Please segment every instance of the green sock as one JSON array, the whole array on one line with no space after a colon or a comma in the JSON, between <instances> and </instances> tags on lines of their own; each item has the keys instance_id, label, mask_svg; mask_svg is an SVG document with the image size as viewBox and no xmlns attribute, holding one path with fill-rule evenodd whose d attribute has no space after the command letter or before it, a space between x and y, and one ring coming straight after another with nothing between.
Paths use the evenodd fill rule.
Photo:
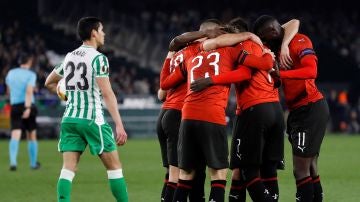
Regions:
<instances>
[{"instance_id":1,"label":"green sock","mask_svg":"<svg viewBox=\"0 0 360 202\"><path fill-rule=\"evenodd\" d=\"M72 182L66 179L59 178L57 186L57 196L58 202L70 202L70 196L71 192Z\"/></svg>"},{"instance_id":2,"label":"green sock","mask_svg":"<svg viewBox=\"0 0 360 202\"><path fill-rule=\"evenodd\" d=\"M112 193L118 202L128 202L128 196L126 183L124 178L122 177L123 178L109 179L109 182Z\"/></svg>"}]
</instances>

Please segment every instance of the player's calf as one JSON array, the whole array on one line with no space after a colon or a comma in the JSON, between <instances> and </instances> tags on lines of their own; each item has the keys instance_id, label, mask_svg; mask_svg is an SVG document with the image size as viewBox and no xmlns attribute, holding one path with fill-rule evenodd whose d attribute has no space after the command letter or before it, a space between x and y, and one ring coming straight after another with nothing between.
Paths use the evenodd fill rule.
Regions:
<instances>
[{"instance_id":1,"label":"player's calf","mask_svg":"<svg viewBox=\"0 0 360 202\"><path fill-rule=\"evenodd\" d=\"M209 168L211 177L211 190L209 198L209 201L224 202L225 194L226 180L227 168L225 169L221 169L217 170L215 169Z\"/></svg>"},{"instance_id":2,"label":"player's calf","mask_svg":"<svg viewBox=\"0 0 360 202\"><path fill-rule=\"evenodd\" d=\"M266 163L265 161L261 167L261 178L264 185L268 190L269 191L271 196L273 199L273 201L278 201L279 199L279 189L278 185L277 172L278 162L274 161L267 161Z\"/></svg>"},{"instance_id":3,"label":"player's calf","mask_svg":"<svg viewBox=\"0 0 360 202\"><path fill-rule=\"evenodd\" d=\"M229 201L230 202L245 202L246 200L246 183L243 177L241 177L240 169L236 168L234 168L232 174L232 179L231 186L228 199Z\"/></svg>"},{"instance_id":4,"label":"player's calf","mask_svg":"<svg viewBox=\"0 0 360 202\"><path fill-rule=\"evenodd\" d=\"M73 171L63 168L61 171L59 179L57 185L57 201L60 202L70 202L70 198L72 186L72 181L75 176L75 174Z\"/></svg>"},{"instance_id":5,"label":"player's calf","mask_svg":"<svg viewBox=\"0 0 360 202\"><path fill-rule=\"evenodd\" d=\"M116 170L108 170L107 172L110 186L113 196L116 198L117 202L128 202L128 197L127 188L125 180L123 176L122 169L118 169Z\"/></svg>"},{"instance_id":6,"label":"player's calf","mask_svg":"<svg viewBox=\"0 0 360 202\"><path fill-rule=\"evenodd\" d=\"M242 169L242 175L247 184L247 189L249 193L249 194L253 201L260 201L269 202L273 201L269 191L266 188L261 180L260 175L260 169L256 167L248 167Z\"/></svg>"}]
</instances>

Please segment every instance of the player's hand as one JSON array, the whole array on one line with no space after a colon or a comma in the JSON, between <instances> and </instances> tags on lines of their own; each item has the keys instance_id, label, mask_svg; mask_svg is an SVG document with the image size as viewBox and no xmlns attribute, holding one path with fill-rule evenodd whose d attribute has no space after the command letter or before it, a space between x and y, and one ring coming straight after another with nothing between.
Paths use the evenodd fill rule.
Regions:
<instances>
[{"instance_id":1,"label":"player's hand","mask_svg":"<svg viewBox=\"0 0 360 202\"><path fill-rule=\"evenodd\" d=\"M274 69L273 67L269 72L269 73L271 76L272 77L275 79L276 78L280 78L280 72L279 71Z\"/></svg>"},{"instance_id":2,"label":"player's hand","mask_svg":"<svg viewBox=\"0 0 360 202\"><path fill-rule=\"evenodd\" d=\"M262 47L263 47L263 44L260 38L256 35L252 33L250 33L250 35L249 39L254 42L258 44Z\"/></svg>"},{"instance_id":3,"label":"player's hand","mask_svg":"<svg viewBox=\"0 0 360 202\"><path fill-rule=\"evenodd\" d=\"M269 69L269 74L275 79L280 79L280 76L279 65L278 61L275 61L274 64L273 68L270 70Z\"/></svg>"},{"instance_id":4,"label":"player's hand","mask_svg":"<svg viewBox=\"0 0 360 202\"><path fill-rule=\"evenodd\" d=\"M22 115L22 119L26 119L30 117L31 109L32 108L26 108Z\"/></svg>"},{"instance_id":5,"label":"player's hand","mask_svg":"<svg viewBox=\"0 0 360 202\"><path fill-rule=\"evenodd\" d=\"M270 76L273 78L274 82L274 86L275 88L279 88L282 84L280 77L279 63L276 60L274 64L274 66L269 72Z\"/></svg>"},{"instance_id":6,"label":"player's hand","mask_svg":"<svg viewBox=\"0 0 360 202\"><path fill-rule=\"evenodd\" d=\"M217 29L213 29L205 30L205 34L207 38L216 38L218 36L226 33L227 32L219 28L215 28Z\"/></svg>"},{"instance_id":7,"label":"player's hand","mask_svg":"<svg viewBox=\"0 0 360 202\"><path fill-rule=\"evenodd\" d=\"M268 48L264 48L263 50L263 54L267 54L266 53L271 55L271 56L273 60L274 61L275 61L275 57L276 57L274 53L269 49Z\"/></svg>"},{"instance_id":8,"label":"player's hand","mask_svg":"<svg viewBox=\"0 0 360 202\"><path fill-rule=\"evenodd\" d=\"M122 127L124 126L116 126L116 142L118 146L124 145L126 143L127 139L127 134L124 128Z\"/></svg>"},{"instance_id":9,"label":"player's hand","mask_svg":"<svg viewBox=\"0 0 360 202\"><path fill-rule=\"evenodd\" d=\"M213 83L210 77L206 78L202 78L198 79L191 83L190 88L192 91L196 92L204 90L204 89L213 84Z\"/></svg>"},{"instance_id":10,"label":"player's hand","mask_svg":"<svg viewBox=\"0 0 360 202\"><path fill-rule=\"evenodd\" d=\"M289 47L287 46L282 46L281 49L279 59L280 63L280 67L283 68L287 69L291 69L291 68L293 64L293 62L290 56L289 49Z\"/></svg>"}]
</instances>

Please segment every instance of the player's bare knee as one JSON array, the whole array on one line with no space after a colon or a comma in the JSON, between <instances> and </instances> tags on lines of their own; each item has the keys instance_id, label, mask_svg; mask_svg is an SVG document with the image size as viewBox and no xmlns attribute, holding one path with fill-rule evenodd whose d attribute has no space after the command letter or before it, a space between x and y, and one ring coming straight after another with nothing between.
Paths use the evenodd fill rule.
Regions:
<instances>
[{"instance_id":1,"label":"player's bare knee","mask_svg":"<svg viewBox=\"0 0 360 202\"><path fill-rule=\"evenodd\" d=\"M37 140L36 131L32 131L28 133L27 139L31 141L36 141Z\"/></svg>"},{"instance_id":2,"label":"player's bare knee","mask_svg":"<svg viewBox=\"0 0 360 202\"><path fill-rule=\"evenodd\" d=\"M241 174L240 169L236 168L232 170L232 180L240 180L241 178Z\"/></svg>"},{"instance_id":3,"label":"player's bare knee","mask_svg":"<svg viewBox=\"0 0 360 202\"><path fill-rule=\"evenodd\" d=\"M62 168L63 169L65 169L73 172L76 173L77 169L78 169L77 164L64 164Z\"/></svg>"},{"instance_id":4,"label":"player's bare knee","mask_svg":"<svg viewBox=\"0 0 360 202\"><path fill-rule=\"evenodd\" d=\"M179 175L180 171L178 167L172 166L170 164L169 173L169 182L172 182L177 183L179 178Z\"/></svg>"},{"instance_id":5,"label":"player's bare knee","mask_svg":"<svg viewBox=\"0 0 360 202\"><path fill-rule=\"evenodd\" d=\"M311 176L317 176L318 174L317 159L313 159L311 163L310 172Z\"/></svg>"},{"instance_id":6,"label":"player's bare knee","mask_svg":"<svg viewBox=\"0 0 360 202\"><path fill-rule=\"evenodd\" d=\"M309 167L308 169L306 169L303 167L294 167L293 173L296 180L297 178L297 180L300 179L310 176L310 171Z\"/></svg>"},{"instance_id":7,"label":"player's bare knee","mask_svg":"<svg viewBox=\"0 0 360 202\"><path fill-rule=\"evenodd\" d=\"M227 168L223 169L217 169L209 168L209 169L211 180L226 180L227 170Z\"/></svg>"},{"instance_id":8,"label":"player's bare knee","mask_svg":"<svg viewBox=\"0 0 360 202\"><path fill-rule=\"evenodd\" d=\"M16 130L12 130L11 133L11 139L20 140L21 136L21 130L19 129L14 129Z\"/></svg>"},{"instance_id":9,"label":"player's bare knee","mask_svg":"<svg viewBox=\"0 0 360 202\"><path fill-rule=\"evenodd\" d=\"M180 169L179 178L179 179L186 180L192 180L194 178L195 174L195 170L186 170Z\"/></svg>"},{"instance_id":10,"label":"player's bare knee","mask_svg":"<svg viewBox=\"0 0 360 202\"><path fill-rule=\"evenodd\" d=\"M121 169L121 163L116 150L115 151L109 152L104 152L101 154L99 156L104 165L107 170L114 170Z\"/></svg>"}]
</instances>

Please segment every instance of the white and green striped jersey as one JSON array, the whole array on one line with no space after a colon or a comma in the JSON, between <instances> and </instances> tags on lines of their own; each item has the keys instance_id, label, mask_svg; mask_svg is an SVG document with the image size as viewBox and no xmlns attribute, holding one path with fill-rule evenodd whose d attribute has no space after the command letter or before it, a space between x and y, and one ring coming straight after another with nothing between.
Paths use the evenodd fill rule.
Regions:
<instances>
[{"instance_id":1,"label":"white and green striped jersey","mask_svg":"<svg viewBox=\"0 0 360 202\"><path fill-rule=\"evenodd\" d=\"M84 119L94 121L98 124L102 124L105 123L102 104L102 97L101 92L97 84L96 79L98 77L109 77L109 65L107 57L99 52L93 47L83 45L73 51L68 53L61 64L55 67L55 72L65 78L66 91L66 95L68 99L66 103L66 108L63 117L63 122L76 122Z\"/></svg>"}]
</instances>

